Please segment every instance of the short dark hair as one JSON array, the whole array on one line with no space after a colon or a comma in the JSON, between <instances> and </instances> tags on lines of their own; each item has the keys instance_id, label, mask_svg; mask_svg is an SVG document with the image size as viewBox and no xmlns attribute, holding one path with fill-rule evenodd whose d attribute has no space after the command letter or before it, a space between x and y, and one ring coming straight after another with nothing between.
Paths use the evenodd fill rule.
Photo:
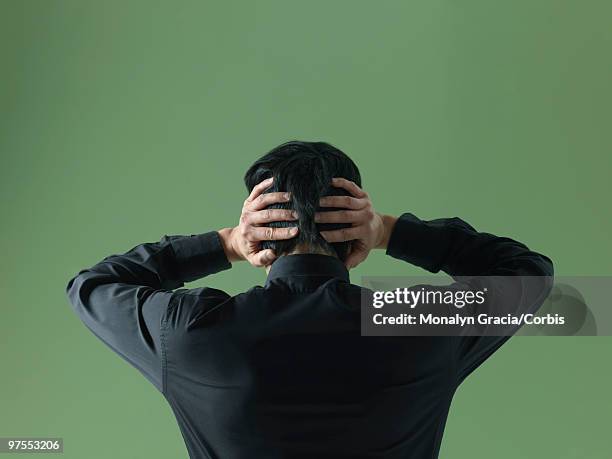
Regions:
<instances>
[{"instance_id":1,"label":"short dark hair","mask_svg":"<svg viewBox=\"0 0 612 459\"><path fill-rule=\"evenodd\" d=\"M315 223L314 218L316 211L338 210L334 208L319 208L320 197L334 195L350 195L346 190L330 186L333 177L342 177L352 181L361 187L361 176L356 164L342 151L326 142L310 142L293 140L282 144L274 148L254 163L245 174L244 181L249 193L259 183L269 177L274 177L273 185L265 192L287 191L291 193L292 198L290 202L270 205L269 208L297 210L299 231L297 236L289 240L275 241L262 241L262 249L273 249L278 256L292 252L298 244L305 244L312 248L318 248L328 253L337 255L342 261L346 260L350 247L350 242L328 243L318 232L322 231L350 227L350 224ZM295 221L288 222L274 222L268 226L279 227L288 227L297 225Z\"/></svg>"}]
</instances>

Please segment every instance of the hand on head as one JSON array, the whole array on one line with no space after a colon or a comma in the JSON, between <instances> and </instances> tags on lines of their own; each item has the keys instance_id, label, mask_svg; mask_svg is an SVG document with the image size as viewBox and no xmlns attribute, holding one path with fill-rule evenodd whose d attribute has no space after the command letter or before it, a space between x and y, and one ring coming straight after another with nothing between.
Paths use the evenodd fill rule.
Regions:
<instances>
[{"instance_id":1,"label":"hand on head","mask_svg":"<svg viewBox=\"0 0 612 459\"><path fill-rule=\"evenodd\" d=\"M244 202L238 226L224 229L219 232L223 242L226 253L230 261L245 260L257 267L268 266L275 260L276 254L270 249L261 250L260 244L262 241L290 239L296 236L299 230L297 226L286 228L274 228L265 225L269 223L280 221L292 221L297 220L297 215L294 210L274 209L265 209L272 204L290 201L290 194L285 192L279 192L263 193L272 185L273 179L269 178L257 184Z\"/></svg>"},{"instance_id":2,"label":"hand on head","mask_svg":"<svg viewBox=\"0 0 612 459\"><path fill-rule=\"evenodd\" d=\"M315 213L315 223L342 223L351 224L350 227L321 232L322 237L329 243L351 241L351 248L345 263L348 269L353 268L365 260L372 249L377 248L386 248L390 231L385 224L387 217L376 212L368 194L353 182L343 178L334 178L331 183L335 187L342 188L349 192L352 196L327 196L320 199L320 207L330 207L346 209L333 211L319 212Z\"/></svg>"},{"instance_id":3,"label":"hand on head","mask_svg":"<svg viewBox=\"0 0 612 459\"><path fill-rule=\"evenodd\" d=\"M261 241L281 240L290 239L297 236L299 230L297 226L285 228L277 228L265 225L273 222L298 220L298 215L294 210L282 209L267 209L271 204L287 202L292 199L288 192L277 192L263 193L273 184L273 179L269 178L256 185L244 203L238 227L226 228L219 231L229 261L246 260L255 267L269 266L277 256L272 249L261 249ZM351 196L328 196L320 198L320 207L340 208L344 210L316 212L315 223L344 223L351 227L321 232L321 236L329 243L351 241L351 249L345 261L347 269L353 268L365 260L372 249L377 248L385 249L396 218L380 214L375 211L368 194L353 182L343 178L333 178L332 186L345 189Z\"/></svg>"}]
</instances>

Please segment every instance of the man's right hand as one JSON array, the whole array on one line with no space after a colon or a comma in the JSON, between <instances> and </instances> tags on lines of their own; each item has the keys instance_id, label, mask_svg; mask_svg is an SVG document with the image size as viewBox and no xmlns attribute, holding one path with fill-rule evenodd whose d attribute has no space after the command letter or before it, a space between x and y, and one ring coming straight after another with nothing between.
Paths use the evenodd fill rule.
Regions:
<instances>
[{"instance_id":1,"label":"man's right hand","mask_svg":"<svg viewBox=\"0 0 612 459\"><path fill-rule=\"evenodd\" d=\"M218 231L227 257L230 262L244 260L257 267L269 266L277 256L271 249L261 250L261 241L292 239L298 232L298 227L280 228L268 227L264 225L272 222L297 220L297 215L294 210L274 209L265 209L272 204L291 201L290 193L280 192L263 193L273 184L273 179L269 178L257 184L244 202L238 226L231 228L225 228Z\"/></svg>"}]
</instances>

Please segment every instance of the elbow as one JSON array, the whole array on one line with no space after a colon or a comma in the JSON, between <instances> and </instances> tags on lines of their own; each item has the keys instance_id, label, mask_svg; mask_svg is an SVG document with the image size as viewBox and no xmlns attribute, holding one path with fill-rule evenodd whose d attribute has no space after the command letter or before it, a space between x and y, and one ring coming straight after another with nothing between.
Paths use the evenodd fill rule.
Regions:
<instances>
[{"instance_id":1,"label":"elbow","mask_svg":"<svg viewBox=\"0 0 612 459\"><path fill-rule=\"evenodd\" d=\"M81 271L69 280L66 286L66 292L72 311L83 324L92 330L96 330L102 320L101 310L99 303L92 294L94 290L102 281L99 274L89 269L86 269Z\"/></svg>"},{"instance_id":2,"label":"elbow","mask_svg":"<svg viewBox=\"0 0 612 459\"><path fill-rule=\"evenodd\" d=\"M544 255L538 254L531 263L524 278L524 289L530 299L532 312L536 312L546 300L552 290L554 283L554 266L552 260L548 257Z\"/></svg>"},{"instance_id":3,"label":"elbow","mask_svg":"<svg viewBox=\"0 0 612 459\"><path fill-rule=\"evenodd\" d=\"M71 305L74 311L81 317L89 307L90 295L92 291L100 282L100 276L90 270L86 269L78 273L69 280L66 286L66 294Z\"/></svg>"},{"instance_id":4,"label":"elbow","mask_svg":"<svg viewBox=\"0 0 612 459\"><path fill-rule=\"evenodd\" d=\"M548 257L544 255L539 255L540 260L539 261L540 276L547 276L552 278L554 275L554 266L552 260Z\"/></svg>"},{"instance_id":5,"label":"elbow","mask_svg":"<svg viewBox=\"0 0 612 459\"><path fill-rule=\"evenodd\" d=\"M554 283L554 266L552 260L546 256L542 256L544 260L544 271L543 277L544 275L543 296L543 301L548 297L553 287Z\"/></svg>"},{"instance_id":6,"label":"elbow","mask_svg":"<svg viewBox=\"0 0 612 459\"><path fill-rule=\"evenodd\" d=\"M71 278L68 282L65 288L66 295L67 295L70 300L73 293L76 288L76 284L77 284L80 273Z\"/></svg>"},{"instance_id":7,"label":"elbow","mask_svg":"<svg viewBox=\"0 0 612 459\"><path fill-rule=\"evenodd\" d=\"M72 277L68 282L65 289L66 295L73 309L78 312L78 308L82 303L82 297L81 293L83 289L84 284L84 280L83 278L87 270L82 270L77 274Z\"/></svg>"},{"instance_id":8,"label":"elbow","mask_svg":"<svg viewBox=\"0 0 612 459\"><path fill-rule=\"evenodd\" d=\"M536 275L541 277L542 281L542 295L544 299L548 296L553 287L554 281L554 266L552 260L548 257L544 255L539 255L539 258L537 262Z\"/></svg>"}]
</instances>

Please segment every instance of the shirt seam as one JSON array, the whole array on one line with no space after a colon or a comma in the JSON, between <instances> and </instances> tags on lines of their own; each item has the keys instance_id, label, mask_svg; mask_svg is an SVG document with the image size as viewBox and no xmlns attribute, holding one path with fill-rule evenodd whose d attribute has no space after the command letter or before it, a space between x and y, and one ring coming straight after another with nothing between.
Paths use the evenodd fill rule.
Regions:
<instances>
[{"instance_id":1,"label":"shirt seam","mask_svg":"<svg viewBox=\"0 0 612 459\"><path fill-rule=\"evenodd\" d=\"M162 393L165 397L167 394L167 348L166 339L167 319L167 314L170 308L168 308L162 320L160 328L161 361Z\"/></svg>"}]
</instances>

